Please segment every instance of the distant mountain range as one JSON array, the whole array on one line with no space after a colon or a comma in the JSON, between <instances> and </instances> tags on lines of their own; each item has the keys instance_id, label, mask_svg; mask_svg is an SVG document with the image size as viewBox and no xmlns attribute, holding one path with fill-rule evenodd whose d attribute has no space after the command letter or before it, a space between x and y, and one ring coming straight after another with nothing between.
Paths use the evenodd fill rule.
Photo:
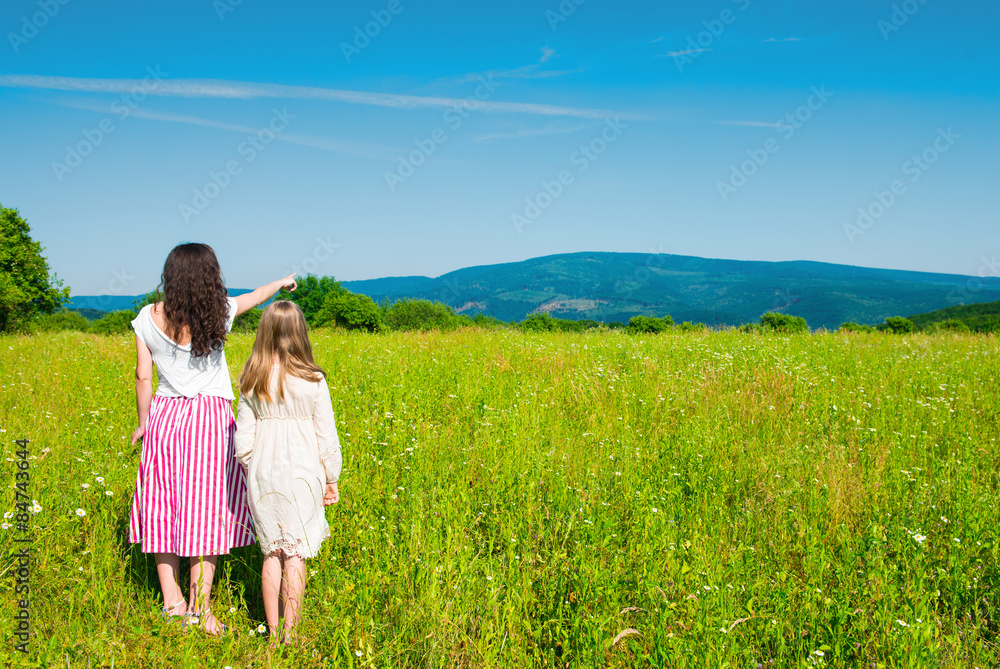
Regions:
<instances>
[{"instance_id":1,"label":"distant mountain range","mask_svg":"<svg viewBox=\"0 0 1000 669\"><path fill-rule=\"evenodd\" d=\"M625 322L634 315L671 315L676 322L693 321L716 325L736 325L757 320L764 312L777 311L805 318L811 327L837 328L845 320L877 325L889 316L918 314L964 303L1000 300L1000 278L974 278L969 276L856 267L807 261L777 262L723 260L665 254L589 252L547 256L519 262L465 268L434 278L418 276L342 282L348 290L370 296L377 301L410 298L437 300L450 305L460 313L484 313L507 321L520 320L539 310L562 318ZM69 307L108 310L130 308L135 296L74 296Z\"/></svg>"}]
</instances>

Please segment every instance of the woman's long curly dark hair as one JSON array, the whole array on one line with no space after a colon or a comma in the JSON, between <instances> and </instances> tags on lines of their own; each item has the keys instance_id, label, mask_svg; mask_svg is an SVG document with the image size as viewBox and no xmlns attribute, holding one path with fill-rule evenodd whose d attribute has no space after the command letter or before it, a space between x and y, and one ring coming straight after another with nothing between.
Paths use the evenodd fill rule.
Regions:
<instances>
[{"instance_id":1,"label":"woman's long curly dark hair","mask_svg":"<svg viewBox=\"0 0 1000 669\"><path fill-rule=\"evenodd\" d=\"M160 283L164 297L163 304L166 334L175 341L185 328L189 331L191 339L190 346L193 357L205 356L223 348L227 333L228 295L214 250L209 245L198 243L189 243L176 246L169 254L165 262Z\"/></svg>"}]
</instances>

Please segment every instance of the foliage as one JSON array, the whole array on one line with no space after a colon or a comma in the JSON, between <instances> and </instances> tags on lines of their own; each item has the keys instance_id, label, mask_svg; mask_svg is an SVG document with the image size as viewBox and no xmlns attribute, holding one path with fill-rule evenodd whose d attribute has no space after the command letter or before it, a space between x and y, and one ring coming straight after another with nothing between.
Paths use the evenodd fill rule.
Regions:
<instances>
[{"instance_id":1,"label":"foliage","mask_svg":"<svg viewBox=\"0 0 1000 669\"><path fill-rule=\"evenodd\" d=\"M445 331L455 329L461 322L453 308L446 304L423 299L413 299L405 298L391 304L383 310L382 317L386 326L393 330L420 330L425 331L433 329Z\"/></svg>"},{"instance_id":2,"label":"foliage","mask_svg":"<svg viewBox=\"0 0 1000 669\"><path fill-rule=\"evenodd\" d=\"M871 332L876 331L874 327L854 322L845 322L840 325L839 330L847 332Z\"/></svg>"},{"instance_id":3,"label":"foliage","mask_svg":"<svg viewBox=\"0 0 1000 669\"><path fill-rule=\"evenodd\" d=\"M30 227L17 210L0 206L0 332L8 332L24 327L31 318L37 315L51 314L69 299L69 287L64 287L53 273L51 277L47 260L42 255L43 247L30 237Z\"/></svg>"},{"instance_id":4,"label":"foliage","mask_svg":"<svg viewBox=\"0 0 1000 669\"><path fill-rule=\"evenodd\" d=\"M232 330L235 332L248 333L256 333L263 310L259 308L253 308L237 316L234 321Z\"/></svg>"},{"instance_id":5,"label":"foliage","mask_svg":"<svg viewBox=\"0 0 1000 669\"><path fill-rule=\"evenodd\" d=\"M931 312L908 316L917 331L934 330L936 324L948 321L957 321L963 323L969 331L982 333L991 332L1000 333L1000 301L984 303L976 303L964 305L958 305ZM950 326L945 329L955 329L955 326Z\"/></svg>"},{"instance_id":6,"label":"foliage","mask_svg":"<svg viewBox=\"0 0 1000 669\"><path fill-rule=\"evenodd\" d=\"M537 312L530 315L519 324L520 329L530 332L550 332L555 331L557 326L555 319L547 312Z\"/></svg>"},{"instance_id":7,"label":"foliage","mask_svg":"<svg viewBox=\"0 0 1000 669\"><path fill-rule=\"evenodd\" d=\"M370 297L363 295L346 291L329 292L322 308L313 319L316 326L331 325L351 330L364 330L370 332L379 332L382 328L382 315L379 308Z\"/></svg>"},{"instance_id":8,"label":"foliage","mask_svg":"<svg viewBox=\"0 0 1000 669\"><path fill-rule=\"evenodd\" d=\"M933 323L928 329L933 332L945 332L966 333L970 333L970 328L964 321L954 318Z\"/></svg>"},{"instance_id":9,"label":"foliage","mask_svg":"<svg viewBox=\"0 0 1000 669\"><path fill-rule=\"evenodd\" d=\"M581 332L606 327L603 322L590 319L583 319L579 320L555 318L549 312L537 312L530 315L518 324L519 328L525 331L536 332Z\"/></svg>"},{"instance_id":10,"label":"foliage","mask_svg":"<svg viewBox=\"0 0 1000 669\"><path fill-rule=\"evenodd\" d=\"M679 332L700 332L707 331L708 327L703 323L698 323L687 321L685 321L676 326Z\"/></svg>"},{"instance_id":11,"label":"foliage","mask_svg":"<svg viewBox=\"0 0 1000 669\"><path fill-rule=\"evenodd\" d=\"M661 318L644 316L639 316L631 317L627 329L628 333L660 333L668 331L672 329L674 325L672 317L668 315Z\"/></svg>"},{"instance_id":12,"label":"foliage","mask_svg":"<svg viewBox=\"0 0 1000 669\"><path fill-rule=\"evenodd\" d=\"M884 323L878 326L877 330L886 331L895 334L904 334L914 332L914 323L907 318L896 316L886 318Z\"/></svg>"},{"instance_id":13,"label":"foliage","mask_svg":"<svg viewBox=\"0 0 1000 669\"><path fill-rule=\"evenodd\" d=\"M90 326L89 320L76 311L63 308L51 314L45 314L37 316L30 321L29 330L33 333L52 332L70 330L85 332L89 330Z\"/></svg>"},{"instance_id":14,"label":"foliage","mask_svg":"<svg viewBox=\"0 0 1000 669\"><path fill-rule=\"evenodd\" d=\"M145 306L151 304L155 304L163 300L163 295L162 291L156 289L136 298L131 309L137 313Z\"/></svg>"},{"instance_id":15,"label":"foliage","mask_svg":"<svg viewBox=\"0 0 1000 669\"><path fill-rule=\"evenodd\" d=\"M132 338L44 335L0 340L0 384L16 391L0 393L0 425L11 435L32 437L28 502L21 510L11 493L0 513L29 513L36 541L31 544L31 617L39 626L27 664L44 667L394 667L598 667L612 669L631 667L996 667L1000 570L1000 506L996 501L1000 352L995 338L873 335L747 338L731 331L659 337L465 330L452 332L366 334L319 329L311 333L317 363L326 369L345 461L340 503L325 509L332 533L310 565L299 645L269 652L267 635L249 634L264 621L258 545L237 549L219 561L211 607L232 632L221 640L159 620L161 600L153 557L125 541L141 447L128 444L135 423ZM253 335L232 334L225 351L234 374L249 355ZM9 634L17 607L15 597L2 596L0 616ZM13 527L3 530L7 547L22 535ZM611 647L619 631L639 630Z\"/></svg>"},{"instance_id":16,"label":"foliage","mask_svg":"<svg viewBox=\"0 0 1000 669\"><path fill-rule=\"evenodd\" d=\"M107 315L90 323L90 331L96 334L120 334L132 332L131 322L137 316L136 312L129 310L120 310L108 313Z\"/></svg>"},{"instance_id":17,"label":"foliage","mask_svg":"<svg viewBox=\"0 0 1000 669\"><path fill-rule=\"evenodd\" d=\"M296 303L302 310L307 322L311 326L316 326L316 317L323 308L328 296L332 294L338 294L348 292L345 288L331 276L318 277L309 273L306 277L296 280L296 291L290 291L282 288L275 296L274 300L289 300Z\"/></svg>"},{"instance_id":18,"label":"foliage","mask_svg":"<svg viewBox=\"0 0 1000 669\"><path fill-rule=\"evenodd\" d=\"M762 315L759 320L760 326L766 331L785 333L807 333L809 329L808 323L804 318L778 312L769 312Z\"/></svg>"},{"instance_id":19,"label":"foliage","mask_svg":"<svg viewBox=\"0 0 1000 669\"><path fill-rule=\"evenodd\" d=\"M89 321L96 320L106 315L109 312L101 310L86 308L73 308L71 310L81 315Z\"/></svg>"},{"instance_id":20,"label":"foliage","mask_svg":"<svg viewBox=\"0 0 1000 669\"><path fill-rule=\"evenodd\" d=\"M508 327L507 323L496 318L482 313L478 313L471 317L471 324L482 329L490 329L494 330Z\"/></svg>"}]
</instances>

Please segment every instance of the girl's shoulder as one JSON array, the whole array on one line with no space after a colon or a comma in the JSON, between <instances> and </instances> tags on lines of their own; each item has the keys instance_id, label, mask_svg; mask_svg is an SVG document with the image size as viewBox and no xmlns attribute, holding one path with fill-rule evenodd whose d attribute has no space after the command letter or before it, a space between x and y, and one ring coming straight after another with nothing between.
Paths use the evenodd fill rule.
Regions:
<instances>
[{"instance_id":1,"label":"girl's shoulder","mask_svg":"<svg viewBox=\"0 0 1000 669\"><path fill-rule=\"evenodd\" d=\"M326 385L325 377L321 376L316 380L312 380L301 377L291 373L288 373L286 377L286 382L290 380L301 387L312 391L316 391Z\"/></svg>"}]
</instances>

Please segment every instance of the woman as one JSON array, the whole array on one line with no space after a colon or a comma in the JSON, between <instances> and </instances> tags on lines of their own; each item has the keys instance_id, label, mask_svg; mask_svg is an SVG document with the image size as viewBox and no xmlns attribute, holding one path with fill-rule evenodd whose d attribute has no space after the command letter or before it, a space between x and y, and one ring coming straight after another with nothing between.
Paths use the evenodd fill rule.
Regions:
<instances>
[{"instance_id":1,"label":"woman","mask_svg":"<svg viewBox=\"0 0 1000 669\"><path fill-rule=\"evenodd\" d=\"M129 542L141 544L143 552L154 553L164 602L163 617L184 617L214 636L227 630L211 612L208 603L218 556L253 542L254 533L246 500L246 478L234 454L235 423L231 403L234 398L223 346L236 316L266 301L284 286L295 290L294 274L234 298L229 298L214 251L208 245L193 243L176 246L167 257L161 279L164 301L145 306L131 323L136 334L136 391L139 426L132 435L132 445L141 439L143 444L130 522ZM186 602L178 580L180 557L191 557L190 599ZM155 363L160 381L154 397L152 387L152 367Z\"/></svg>"}]
</instances>

